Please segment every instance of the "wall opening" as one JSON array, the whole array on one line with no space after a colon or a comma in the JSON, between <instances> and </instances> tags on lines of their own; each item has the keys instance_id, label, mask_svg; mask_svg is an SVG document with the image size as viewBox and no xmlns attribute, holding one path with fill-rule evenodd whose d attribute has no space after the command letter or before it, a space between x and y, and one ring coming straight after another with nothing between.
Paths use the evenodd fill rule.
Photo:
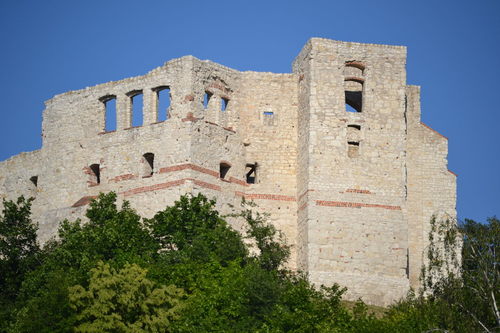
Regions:
<instances>
[{"instance_id":1,"label":"wall opening","mask_svg":"<svg viewBox=\"0 0 500 333\"><path fill-rule=\"evenodd\" d=\"M231 167L232 166L225 162L222 162L221 161L219 170L220 176L221 179L225 179L229 170Z\"/></svg>"},{"instance_id":2,"label":"wall opening","mask_svg":"<svg viewBox=\"0 0 500 333\"><path fill-rule=\"evenodd\" d=\"M275 116L273 112L269 111L265 111L264 113L263 111L263 121L264 125L270 126L274 125L275 121Z\"/></svg>"},{"instance_id":3,"label":"wall opening","mask_svg":"<svg viewBox=\"0 0 500 333\"><path fill-rule=\"evenodd\" d=\"M362 112L363 89L363 85L362 81L352 80L344 80L345 92L345 103L347 112Z\"/></svg>"},{"instance_id":4,"label":"wall opening","mask_svg":"<svg viewBox=\"0 0 500 333\"><path fill-rule=\"evenodd\" d=\"M171 101L170 88L167 86L158 87L153 89L156 95L156 121L159 122L164 121L170 118L169 112Z\"/></svg>"},{"instance_id":5,"label":"wall opening","mask_svg":"<svg viewBox=\"0 0 500 333\"><path fill-rule=\"evenodd\" d=\"M212 93L206 91L204 95L203 102L204 109L207 109L209 105L210 100L213 95Z\"/></svg>"},{"instance_id":6,"label":"wall opening","mask_svg":"<svg viewBox=\"0 0 500 333\"><path fill-rule=\"evenodd\" d=\"M221 111L226 111L227 107L228 107L229 99L222 97L221 100Z\"/></svg>"},{"instance_id":7,"label":"wall opening","mask_svg":"<svg viewBox=\"0 0 500 333\"><path fill-rule=\"evenodd\" d=\"M88 168L90 169L89 180L89 184L92 186L100 184L101 179L100 178L100 165L98 164L93 164Z\"/></svg>"},{"instance_id":8,"label":"wall opening","mask_svg":"<svg viewBox=\"0 0 500 333\"><path fill-rule=\"evenodd\" d=\"M142 91L134 91L127 94L130 98L132 117L132 127L136 127L144 125L143 124L143 95Z\"/></svg>"},{"instance_id":9,"label":"wall opening","mask_svg":"<svg viewBox=\"0 0 500 333\"><path fill-rule=\"evenodd\" d=\"M249 184L256 184L257 182L257 163L252 163L254 164L246 164L246 168L245 172L246 176L246 183Z\"/></svg>"},{"instance_id":10,"label":"wall opening","mask_svg":"<svg viewBox=\"0 0 500 333\"><path fill-rule=\"evenodd\" d=\"M348 128L349 130L349 128L355 130L359 130L357 131L361 130L361 126L359 125L351 124L347 126Z\"/></svg>"},{"instance_id":11,"label":"wall opening","mask_svg":"<svg viewBox=\"0 0 500 333\"><path fill-rule=\"evenodd\" d=\"M31 179L30 180L33 185L35 188L38 187L38 176L33 176L29 178Z\"/></svg>"},{"instance_id":12,"label":"wall opening","mask_svg":"<svg viewBox=\"0 0 500 333\"><path fill-rule=\"evenodd\" d=\"M115 131L117 127L117 117L116 100L116 96L112 95L101 97L100 100L104 105L104 131L107 132Z\"/></svg>"},{"instance_id":13,"label":"wall opening","mask_svg":"<svg viewBox=\"0 0 500 333\"><path fill-rule=\"evenodd\" d=\"M348 141L348 157L350 158L354 158L359 156L359 142L355 141Z\"/></svg>"},{"instance_id":14,"label":"wall opening","mask_svg":"<svg viewBox=\"0 0 500 333\"><path fill-rule=\"evenodd\" d=\"M154 154L152 153L145 153L143 156L142 160L143 166L143 171L142 173L143 177L150 177L153 175L154 171Z\"/></svg>"}]
</instances>

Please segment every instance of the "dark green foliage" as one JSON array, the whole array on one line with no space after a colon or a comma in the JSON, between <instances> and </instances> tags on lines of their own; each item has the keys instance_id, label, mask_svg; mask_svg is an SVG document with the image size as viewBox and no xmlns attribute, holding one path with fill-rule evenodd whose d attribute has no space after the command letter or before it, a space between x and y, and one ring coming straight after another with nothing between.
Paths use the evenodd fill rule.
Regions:
<instances>
[{"instance_id":1,"label":"dark green foliage","mask_svg":"<svg viewBox=\"0 0 500 333\"><path fill-rule=\"evenodd\" d=\"M13 300L16 296L24 275L31 270L37 265L37 256L40 250L37 241L36 234L38 227L30 220L30 211L32 198L26 200L24 197L20 197L17 202L7 201L3 202L4 207L2 216L0 219L0 270L0 293L3 299Z\"/></svg>"},{"instance_id":2,"label":"dark green foliage","mask_svg":"<svg viewBox=\"0 0 500 333\"><path fill-rule=\"evenodd\" d=\"M494 332L499 329L495 309L499 295L498 261L499 221L495 218L489 219L488 224L479 224L469 220L458 231L452 222L433 220L427 266L423 268L424 294L412 295L393 306L380 318L371 315L367 306L359 300L350 311L342 305L341 299L345 289L335 285L328 288L311 286L306 276L283 269L290 252L277 229L265 222L265 217L253 212L244 201L241 212L231 217L243 219L246 226L245 238L231 228L215 209L215 203L202 195L182 197L172 206L143 221L127 203L117 209L115 193L109 193L92 202L87 213L88 223L63 221L59 230L59 238L50 242L41 251L36 244L36 227L29 219L30 200L20 198L17 203L6 202L0 226L1 303L0 332L149 332L472 332ZM461 250L463 263L457 266ZM447 272L447 278L439 278L441 272Z\"/></svg>"}]
</instances>

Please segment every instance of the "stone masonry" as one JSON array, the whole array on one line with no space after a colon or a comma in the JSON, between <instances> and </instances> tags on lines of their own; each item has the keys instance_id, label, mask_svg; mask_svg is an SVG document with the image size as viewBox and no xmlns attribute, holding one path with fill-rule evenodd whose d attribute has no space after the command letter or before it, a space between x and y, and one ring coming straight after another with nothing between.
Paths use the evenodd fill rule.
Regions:
<instances>
[{"instance_id":1,"label":"stone masonry","mask_svg":"<svg viewBox=\"0 0 500 333\"><path fill-rule=\"evenodd\" d=\"M189 56L172 60L144 75L59 94L46 102L42 128L43 144L40 150L20 154L0 163L0 198L14 199L21 195L34 196L33 215L40 227L41 242L55 236L60 220L83 217L89 201L101 192L116 191L120 201L127 200L142 216L149 217L186 193L202 193L217 200L218 209L226 214L244 198L256 201L260 210L270 214L270 222L283 231L292 249L291 268L306 271L313 283L329 285L335 282L347 287L350 300L361 297L368 303L386 305L405 295L410 287L417 287L432 214L455 216L456 176L447 169L447 139L420 121L419 87L406 85L406 47L353 43L314 38L309 40L295 60L291 74L242 72ZM137 104L139 96L143 99L142 113L133 117ZM133 120L142 115L142 125L133 126ZM116 111L116 125L108 115Z\"/></svg>"}]
</instances>

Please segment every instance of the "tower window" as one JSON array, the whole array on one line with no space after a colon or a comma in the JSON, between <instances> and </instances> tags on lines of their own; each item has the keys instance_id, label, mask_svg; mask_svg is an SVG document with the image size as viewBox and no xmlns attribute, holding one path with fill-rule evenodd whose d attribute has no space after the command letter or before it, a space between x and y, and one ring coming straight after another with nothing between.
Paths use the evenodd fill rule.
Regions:
<instances>
[{"instance_id":1,"label":"tower window","mask_svg":"<svg viewBox=\"0 0 500 333\"><path fill-rule=\"evenodd\" d=\"M363 88L363 82L359 80L344 80L345 92L345 97L346 111L351 112L362 112Z\"/></svg>"},{"instance_id":2,"label":"tower window","mask_svg":"<svg viewBox=\"0 0 500 333\"><path fill-rule=\"evenodd\" d=\"M269 111L265 111L264 113L263 111L263 121L264 125L271 126L273 126L275 123L275 116L273 112Z\"/></svg>"},{"instance_id":3,"label":"tower window","mask_svg":"<svg viewBox=\"0 0 500 333\"><path fill-rule=\"evenodd\" d=\"M348 141L348 157L350 158L354 158L359 156L359 142L355 141Z\"/></svg>"}]
</instances>

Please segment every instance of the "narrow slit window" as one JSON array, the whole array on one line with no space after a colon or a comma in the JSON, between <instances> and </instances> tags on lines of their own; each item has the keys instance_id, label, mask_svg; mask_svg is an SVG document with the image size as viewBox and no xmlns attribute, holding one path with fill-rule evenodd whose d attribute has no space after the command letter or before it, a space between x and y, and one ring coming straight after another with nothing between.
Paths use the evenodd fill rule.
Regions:
<instances>
[{"instance_id":1,"label":"narrow slit window","mask_svg":"<svg viewBox=\"0 0 500 333\"><path fill-rule=\"evenodd\" d=\"M359 142L355 141L348 141L348 157L350 158L354 158L359 156Z\"/></svg>"},{"instance_id":2,"label":"narrow slit window","mask_svg":"<svg viewBox=\"0 0 500 333\"><path fill-rule=\"evenodd\" d=\"M88 168L90 169L89 178L89 184L90 186L94 186L100 184L101 179L100 178L100 165L98 164L93 164Z\"/></svg>"},{"instance_id":3,"label":"narrow slit window","mask_svg":"<svg viewBox=\"0 0 500 333\"><path fill-rule=\"evenodd\" d=\"M154 171L154 154L152 153L145 153L143 156L142 162L143 164L143 177L150 177L153 175Z\"/></svg>"},{"instance_id":4,"label":"narrow slit window","mask_svg":"<svg viewBox=\"0 0 500 333\"><path fill-rule=\"evenodd\" d=\"M142 91L140 92L134 92L131 96L132 121L132 127L136 127L144 125L143 124L143 96Z\"/></svg>"},{"instance_id":5,"label":"narrow slit window","mask_svg":"<svg viewBox=\"0 0 500 333\"><path fill-rule=\"evenodd\" d=\"M163 87L159 87L154 89L156 93L156 105L157 109L156 111L157 117L157 121L159 122L167 120L171 117L169 113L171 101L170 88L166 86Z\"/></svg>"},{"instance_id":6,"label":"narrow slit window","mask_svg":"<svg viewBox=\"0 0 500 333\"><path fill-rule=\"evenodd\" d=\"M209 105L210 100L213 94L209 92L205 92L203 100L203 103L204 109L207 109Z\"/></svg>"},{"instance_id":7,"label":"narrow slit window","mask_svg":"<svg viewBox=\"0 0 500 333\"><path fill-rule=\"evenodd\" d=\"M231 166L227 163L222 162L221 164L220 162L220 170L219 168L220 173L220 177L221 179L225 179Z\"/></svg>"},{"instance_id":8,"label":"narrow slit window","mask_svg":"<svg viewBox=\"0 0 500 333\"><path fill-rule=\"evenodd\" d=\"M246 182L248 184L256 184L257 182L257 163L253 163L255 164L246 164L246 168L245 172Z\"/></svg>"},{"instance_id":9,"label":"narrow slit window","mask_svg":"<svg viewBox=\"0 0 500 333\"><path fill-rule=\"evenodd\" d=\"M221 111L226 111L227 107L228 107L229 99L223 97L222 99L221 97Z\"/></svg>"},{"instance_id":10,"label":"narrow slit window","mask_svg":"<svg viewBox=\"0 0 500 333\"><path fill-rule=\"evenodd\" d=\"M101 98L101 100L104 105L105 112L104 131L107 132L115 131L117 127L117 119L116 100L116 96L108 96Z\"/></svg>"}]
</instances>

